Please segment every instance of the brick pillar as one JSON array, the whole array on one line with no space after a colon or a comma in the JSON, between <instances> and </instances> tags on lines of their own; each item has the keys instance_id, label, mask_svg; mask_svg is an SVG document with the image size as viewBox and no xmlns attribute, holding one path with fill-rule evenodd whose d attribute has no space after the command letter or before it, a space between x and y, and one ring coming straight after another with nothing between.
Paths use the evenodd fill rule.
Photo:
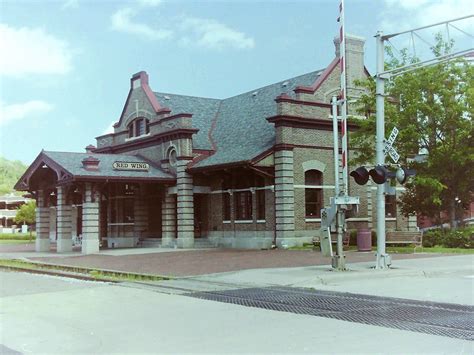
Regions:
<instances>
[{"instance_id":1,"label":"brick pillar","mask_svg":"<svg viewBox=\"0 0 474 355\"><path fill-rule=\"evenodd\" d=\"M83 205L83 218L82 225L83 223L82 234L82 254L91 254L99 252L99 203L98 199L94 194L92 188L92 184L86 182L85 187Z\"/></svg>"},{"instance_id":2,"label":"brick pillar","mask_svg":"<svg viewBox=\"0 0 474 355\"><path fill-rule=\"evenodd\" d=\"M66 187L62 186L58 186L57 189L57 253L67 252L71 252L72 250L71 225L72 221L71 216L71 205L68 204L67 197L67 191Z\"/></svg>"},{"instance_id":3,"label":"brick pillar","mask_svg":"<svg viewBox=\"0 0 474 355\"><path fill-rule=\"evenodd\" d=\"M49 252L50 248L49 230L50 210L48 201L48 197L44 190L38 190L37 193L36 223L36 235L35 248L36 252Z\"/></svg>"},{"instance_id":4,"label":"brick pillar","mask_svg":"<svg viewBox=\"0 0 474 355\"><path fill-rule=\"evenodd\" d=\"M148 228L148 214L147 207L146 203L144 199L144 195L143 191L144 187L142 184L136 192L134 202L134 237L139 238L143 237L145 232Z\"/></svg>"},{"instance_id":5,"label":"brick pillar","mask_svg":"<svg viewBox=\"0 0 474 355\"><path fill-rule=\"evenodd\" d=\"M176 196L168 193L167 188L165 188L164 197L162 201L162 247L170 247L174 246L176 235Z\"/></svg>"},{"instance_id":6,"label":"brick pillar","mask_svg":"<svg viewBox=\"0 0 474 355\"><path fill-rule=\"evenodd\" d=\"M74 241L76 239L77 233L77 220L78 210L77 206L73 206L71 210L71 237Z\"/></svg>"},{"instance_id":7,"label":"brick pillar","mask_svg":"<svg viewBox=\"0 0 474 355\"><path fill-rule=\"evenodd\" d=\"M49 219L49 237L51 241L56 241L57 239L57 231L56 233L57 227L57 210L56 206L50 206L49 209L49 214L50 212Z\"/></svg>"},{"instance_id":8,"label":"brick pillar","mask_svg":"<svg viewBox=\"0 0 474 355\"><path fill-rule=\"evenodd\" d=\"M194 216L193 193L193 181L192 176L188 173L186 171L188 160L183 159L177 161L177 244L178 248L194 248Z\"/></svg>"},{"instance_id":9,"label":"brick pillar","mask_svg":"<svg viewBox=\"0 0 474 355\"><path fill-rule=\"evenodd\" d=\"M276 231L277 245L281 247L283 240L286 245L291 246L295 244L294 238L295 234L294 201L294 186L293 163L293 151L289 149L283 150L275 150L275 208L276 218L275 225Z\"/></svg>"}]
</instances>

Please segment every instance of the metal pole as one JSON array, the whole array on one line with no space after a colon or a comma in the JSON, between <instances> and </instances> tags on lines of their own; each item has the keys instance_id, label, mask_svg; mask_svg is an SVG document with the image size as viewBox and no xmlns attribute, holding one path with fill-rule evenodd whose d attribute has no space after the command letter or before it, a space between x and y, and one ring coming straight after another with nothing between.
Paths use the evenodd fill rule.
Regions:
<instances>
[{"instance_id":1,"label":"metal pole","mask_svg":"<svg viewBox=\"0 0 474 355\"><path fill-rule=\"evenodd\" d=\"M335 192L335 196L339 196L340 187L339 184L339 143L338 130L337 107L337 97L333 95L332 100L332 106L333 128L333 140L334 162L334 178Z\"/></svg>"},{"instance_id":2,"label":"metal pole","mask_svg":"<svg viewBox=\"0 0 474 355\"><path fill-rule=\"evenodd\" d=\"M385 135L384 128L384 80L380 75L384 70L384 43L383 34L380 30L376 36L376 107L376 164L382 166L385 164L384 148L384 139ZM377 205L377 226L376 224L377 240L376 269L384 269L388 267L389 262L389 258L385 250L385 184L379 184L377 187Z\"/></svg>"},{"instance_id":3,"label":"metal pole","mask_svg":"<svg viewBox=\"0 0 474 355\"><path fill-rule=\"evenodd\" d=\"M340 192L339 165L339 147L338 124L337 110L338 102L337 97L333 95L332 100L333 131L333 146L334 156L334 174L335 196L339 196ZM345 257L343 254L343 234L345 219L345 211L341 209L336 204L337 212L336 219L337 227L337 247L336 254L333 258L333 267L340 271L345 271Z\"/></svg>"},{"instance_id":4,"label":"metal pole","mask_svg":"<svg viewBox=\"0 0 474 355\"><path fill-rule=\"evenodd\" d=\"M343 195L348 196L349 193L348 188L348 146L347 142L348 138L347 129L347 99L346 66L346 47L345 24L345 11L344 0L341 0L340 5L340 16L339 20L340 24L340 69L341 73L340 78L341 96L340 100L341 104L341 134L342 156L342 189Z\"/></svg>"}]
</instances>

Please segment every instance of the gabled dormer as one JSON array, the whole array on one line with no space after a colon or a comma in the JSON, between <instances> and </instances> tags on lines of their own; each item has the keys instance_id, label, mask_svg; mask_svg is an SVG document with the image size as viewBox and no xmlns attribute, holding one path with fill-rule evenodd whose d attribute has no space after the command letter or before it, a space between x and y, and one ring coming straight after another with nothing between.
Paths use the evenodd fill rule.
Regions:
<instances>
[{"instance_id":1,"label":"gabled dormer","mask_svg":"<svg viewBox=\"0 0 474 355\"><path fill-rule=\"evenodd\" d=\"M157 162L166 159L164 150L171 145L177 146L179 155L191 156L192 152L185 149L180 149L180 145L191 146L190 139L198 130L192 127L192 114L185 112L173 112L162 104L149 86L148 76L146 72L142 71L133 75L130 81L130 89L123 109L118 121L113 126L115 132L97 137L97 153L120 153L137 151L145 148L156 147L155 152L150 154L149 158ZM184 139L186 144L179 142Z\"/></svg>"}]
</instances>

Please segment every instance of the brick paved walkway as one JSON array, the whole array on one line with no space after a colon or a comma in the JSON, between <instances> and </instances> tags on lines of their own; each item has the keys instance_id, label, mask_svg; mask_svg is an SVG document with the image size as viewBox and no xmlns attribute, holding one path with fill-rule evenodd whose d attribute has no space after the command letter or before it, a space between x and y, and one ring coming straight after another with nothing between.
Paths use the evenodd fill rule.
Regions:
<instances>
[{"instance_id":1,"label":"brick paved walkway","mask_svg":"<svg viewBox=\"0 0 474 355\"><path fill-rule=\"evenodd\" d=\"M246 250L224 249L215 249L211 250L198 250L174 252L164 252L147 254L114 256L110 255L94 255L63 257L36 257L29 255L29 259L50 263L107 269L112 270L154 274L170 276L190 276L250 269L264 268L297 267L316 265L330 265L331 260L321 256L320 252L308 251L274 250ZM347 251L347 263L375 261L374 253L363 253L352 251ZM392 256L393 260L429 257L434 257L434 254L397 254Z\"/></svg>"}]
</instances>

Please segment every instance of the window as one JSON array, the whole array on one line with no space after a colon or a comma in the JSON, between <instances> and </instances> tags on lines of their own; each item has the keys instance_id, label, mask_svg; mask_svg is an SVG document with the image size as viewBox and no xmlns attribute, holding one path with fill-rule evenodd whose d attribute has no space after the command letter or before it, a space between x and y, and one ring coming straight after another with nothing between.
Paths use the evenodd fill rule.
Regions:
<instances>
[{"instance_id":1,"label":"window","mask_svg":"<svg viewBox=\"0 0 474 355\"><path fill-rule=\"evenodd\" d=\"M242 191L240 192L235 192L234 194L235 198L234 202L235 208L235 220L253 220L252 213L252 193L249 191Z\"/></svg>"},{"instance_id":2,"label":"window","mask_svg":"<svg viewBox=\"0 0 474 355\"><path fill-rule=\"evenodd\" d=\"M223 193L223 220L228 221L232 220L231 219L231 201L230 196L232 196L228 193L227 192Z\"/></svg>"},{"instance_id":3,"label":"window","mask_svg":"<svg viewBox=\"0 0 474 355\"><path fill-rule=\"evenodd\" d=\"M396 218L396 196L392 195L386 195L385 198L385 214L386 218Z\"/></svg>"},{"instance_id":4,"label":"window","mask_svg":"<svg viewBox=\"0 0 474 355\"><path fill-rule=\"evenodd\" d=\"M168 150L168 156L169 164L174 167L175 165L176 167L177 159L177 153L175 148L173 147Z\"/></svg>"},{"instance_id":5,"label":"window","mask_svg":"<svg viewBox=\"0 0 474 355\"><path fill-rule=\"evenodd\" d=\"M256 193L256 200L257 216L257 220L265 220L265 190L257 190Z\"/></svg>"},{"instance_id":6,"label":"window","mask_svg":"<svg viewBox=\"0 0 474 355\"><path fill-rule=\"evenodd\" d=\"M309 170L305 172L305 186L316 186L312 188L305 187L305 205L306 217L315 218L320 218L320 212L323 206L323 195L321 185L322 187L322 173L317 170Z\"/></svg>"},{"instance_id":7,"label":"window","mask_svg":"<svg viewBox=\"0 0 474 355\"><path fill-rule=\"evenodd\" d=\"M137 118L129 124L128 129L128 137L130 138L135 137L139 137L149 133L149 120L144 118Z\"/></svg>"}]
</instances>

